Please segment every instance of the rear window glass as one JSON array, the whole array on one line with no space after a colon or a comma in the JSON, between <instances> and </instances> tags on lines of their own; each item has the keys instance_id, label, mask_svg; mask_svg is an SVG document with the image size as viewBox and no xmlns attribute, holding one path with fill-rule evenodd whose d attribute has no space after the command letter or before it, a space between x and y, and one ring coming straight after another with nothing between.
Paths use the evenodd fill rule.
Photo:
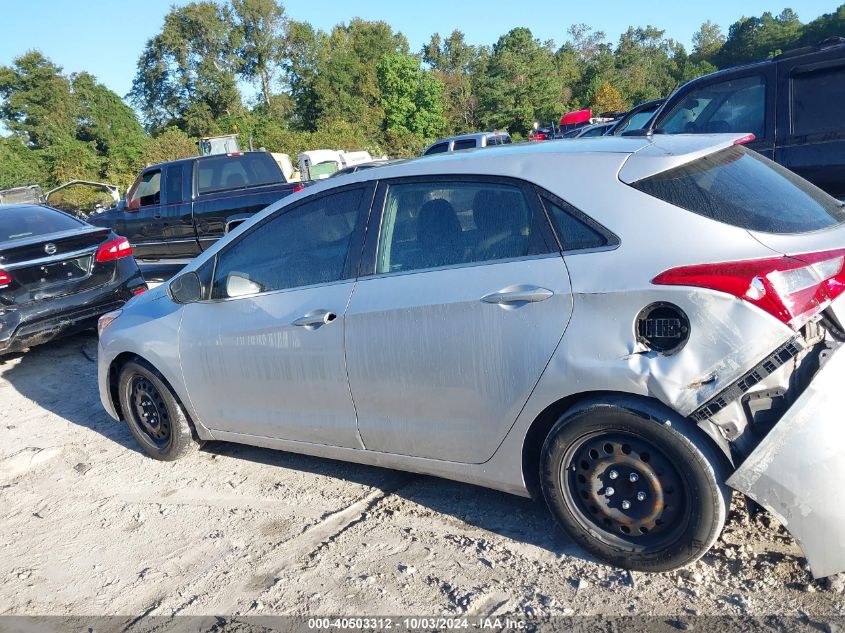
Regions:
<instances>
[{"instance_id":1,"label":"rear window glass","mask_svg":"<svg viewBox=\"0 0 845 633\"><path fill-rule=\"evenodd\" d=\"M845 133L845 109L842 104L845 100L845 66L839 66L834 68L830 68L798 73L793 76L792 104L793 134L799 136L832 132Z\"/></svg>"},{"instance_id":2,"label":"rear window glass","mask_svg":"<svg viewBox=\"0 0 845 633\"><path fill-rule=\"evenodd\" d=\"M281 170L269 154L258 153L235 156L223 155L211 158L203 159L198 162L198 191L201 193L265 185L284 181Z\"/></svg>"},{"instance_id":3,"label":"rear window glass","mask_svg":"<svg viewBox=\"0 0 845 633\"><path fill-rule=\"evenodd\" d=\"M70 216L46 207L34 206L7 208L0 206L0 242L31 237L82 228L84 223Z\"/></svg>"},{"instance_id":4,"label":"rear window glass","mask_svg":"<svg viewBox=\"0 0 845 633\"><path fill-rule=\"evenodd\" d=\"M643 179L632 184L634 188L684 209L720 222L755 231L786 234L807 232L841 224L845 218L845 211L842 204L815 186L777 164L740 145L701 158L676 168Z\"/></svg>"}]
</instances>

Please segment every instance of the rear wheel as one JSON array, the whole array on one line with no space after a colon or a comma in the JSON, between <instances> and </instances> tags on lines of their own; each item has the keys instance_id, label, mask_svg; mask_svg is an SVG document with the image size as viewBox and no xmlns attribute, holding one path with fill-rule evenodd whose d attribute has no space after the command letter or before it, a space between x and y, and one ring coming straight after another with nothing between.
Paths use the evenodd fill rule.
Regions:
<instances>
[{"instance_id":1,"label":"rear wheel","mask_svg":"<svg viewBox=\"0 0 845 633\"><path fill-rule=\"evenodd\" d=\"M172 461L196 450L200 444L192 437L192 432L187 416L169 386L155 369L142 361L129 361L120 370L118 386L121 409L132 434L146 453L153 458L164 461Z\"/></svg>"},{"instance_id":2,"label":"rear wheel","mask_svg":"<svg viewBox=\"0 0 845 633\"><path fill-rule=\"evenodd\" d=\"M656 572L676 569L694 561L707 552L718 537L724 524L731 493L722 483L723 459L709 442L695 433L679 432L685 422L670 415L660 415L661 421L644 412L617 405L591 404L567 412L553 427L543 447L541 473L543 492L551 511L565 531L585 550L615 565L635 570Z\"/></svg>"}]
</instances>

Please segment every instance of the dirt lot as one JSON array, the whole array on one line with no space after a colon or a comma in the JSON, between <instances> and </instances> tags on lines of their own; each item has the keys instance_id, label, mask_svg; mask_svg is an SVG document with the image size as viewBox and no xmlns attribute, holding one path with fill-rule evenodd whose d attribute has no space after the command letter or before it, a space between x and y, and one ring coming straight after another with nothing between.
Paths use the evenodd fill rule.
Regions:
<instances>
[{"instance_id":1,"label":"dirt lot","mask_svg":"<svg viewBox=\"0 0 845 633\"><path fill-rule=\"evenodd\" d=\"M147 459L138 451L126 426L112 421L99 406L95 375L96 340L85 334L2 361L0 369L0 614L347 614L589 614L732 615L779 614L817 621L845 613L842 578L812 583L794 541L765 514L751 518L736 500L726 531L714 551L685 571L662 575L631 574L592 561L563 537L541 503L438 479L236 445L212 444L189 460L170 464Z\"/></svg>"}]
</instances>

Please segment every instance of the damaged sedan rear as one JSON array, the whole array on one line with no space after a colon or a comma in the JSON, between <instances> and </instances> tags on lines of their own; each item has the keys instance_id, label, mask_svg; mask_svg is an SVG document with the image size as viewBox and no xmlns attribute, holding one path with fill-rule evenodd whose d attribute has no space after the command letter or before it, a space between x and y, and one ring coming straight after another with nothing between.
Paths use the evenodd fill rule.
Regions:
<instances>
[{"instance_id":1,"label":"damaged sedan rear","mask_svg":"<svg viewBox=\"0 0 845 633\"><path fill-rule=\"evenodd\" d=\"M1 205L0 210L0 354L15 352L79 330L94 327L100 315L123 305L126 301L147 288L127 241L107 229L97 228L60 211L41 205Z\"/></svg>"},{"instance_id":2,"label":"damaged sedan rear","mask_svg":"<svg viewBox=\"0 0 845 633\"><path fill-rule=\"evenodd\" d=\"M777 516L799 541L817 577L845 570L845 498L836 482L845 477L845 445L841 423L845 311L845 214L840 203L792 173L744 148L740 135L676 135L511 146L403 162L328 180L266 209L192 262L180 275L101 320L99 384L103 405L114 418L126 420L143 449L155 459L176 459L206 440L232 441L443 476L517 494L543 497L560 526L586 550L618 566L647 571L671 570L696 560L712 546L724 526L732 488L752 498Z\"/></svg>"}]
</instances>

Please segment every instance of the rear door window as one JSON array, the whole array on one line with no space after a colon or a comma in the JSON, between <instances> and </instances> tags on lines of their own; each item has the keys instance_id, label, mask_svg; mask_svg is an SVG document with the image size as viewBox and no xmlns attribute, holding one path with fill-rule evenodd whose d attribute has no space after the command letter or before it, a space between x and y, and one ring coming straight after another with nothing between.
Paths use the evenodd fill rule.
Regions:
<instances>
[{"instance_id":1,"label":"rear door window","mask_svg":"<svg viewBox=\"0 0 845 633\"><path fill-rule=\"evenodd\" d=\"M723 223L751 230L772 233L788 234L808 232L841 224L845 218L844 205L820 189L790 171L752 151L740 146L735 146L709 155L678 167L632 183L634 188L684 209Z\"/></svg>"},{"instance_id":2,"label":"rear door window","mask_svg":"<svg viewBox=\"0 0 845 633\"><path fill-rule=\"evenodd\" d=\"M517 186L487 182L445 182L394 183L388 187L378 246L376 269L377 274L462 265L478 262L517 258L549 251L522 188Z\"/></svg>"},{"instance_id":3,"label":"rear door window","mask_svg":"<svg viewBox=\"0 0 845 633\"><path fill-rule=\"evenodd\" d=\"M689 92L683 100L668 113L659 126L662 131L670 133L754 133L759 139L764 136L765 124L766 80L764 76L757 74L698 87Z\"/></svg>"},{"instance_id":4,"label":"rear door window","mask_svg":"<svg viewBox=\"0 0 845 633\"><path fill-rule=\"evenodd\" d=\"M259 152L240 155L222 155L198 160L197 186L199 194L228 190L266 185L283 181L283 176L279 167L269 154Z\"/></svg>"},{"instance_id":5,"label":"rear door window","mask_svg":"<svg viewBox=\"0 0 845 633\"><path fill-rule=\"evenodd\" d=\"M0 242L77 229L84 227L84 223L70 216L46 207L36 206L24 206L20 207L12 207L0 208Z\"/></svg>"},{"instance_id":6,"label":"rear door window","mask_svg":"<svg viewBox=\"0 0 845 633\"><path fill-rule=\"evenodd\" d=\"M796 70L792 76L792 135L799 136L830 133L845 134L845 65L809 71Z\"/></svg>"},{"instance_id":7,"label":"rear door window","mask_svg":"<svg viewBox=\"0 0 845 633\"><path fill-rule=\"evenodd\" d=\"M170 204L179 203L182 199L183 164L175 164L167 167L166 173L165 192L165 203Z\"/></svg>"}]
</instances>

